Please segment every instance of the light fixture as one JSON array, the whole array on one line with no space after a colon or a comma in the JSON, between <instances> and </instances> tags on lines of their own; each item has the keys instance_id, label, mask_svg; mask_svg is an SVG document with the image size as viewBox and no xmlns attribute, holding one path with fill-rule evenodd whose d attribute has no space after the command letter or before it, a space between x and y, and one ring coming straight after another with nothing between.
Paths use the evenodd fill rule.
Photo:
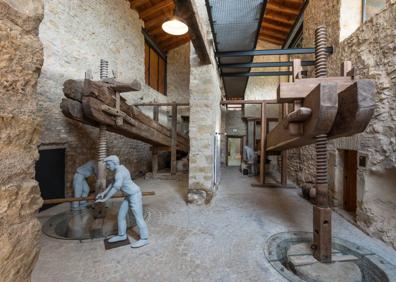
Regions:
<instances>
[{"instance_id":1,"label":"light fixture","mask_svg":"<svg viewBox=\"0 0 396 282\"><path fill-rule=\"evenodd\" d=\"M167 33L173 35L182 35L187 33L189 29L188 27L182 19L177 17L174 17L169 20L165 21L162 25L162 29Z\"/></svg>"}]
</instances>

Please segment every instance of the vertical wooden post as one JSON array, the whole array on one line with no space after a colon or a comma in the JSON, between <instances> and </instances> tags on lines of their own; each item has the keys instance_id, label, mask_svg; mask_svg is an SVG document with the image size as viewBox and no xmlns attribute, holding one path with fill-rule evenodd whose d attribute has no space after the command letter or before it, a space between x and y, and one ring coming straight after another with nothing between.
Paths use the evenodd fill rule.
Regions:
<instances>
[{"instance_id":1,"label":"vertical wooden post","mask_svg":"<svg viewBox=\"0 0 396 282\"><path fill-rule=\"evenodd\" d=\"M177 171L177 160L176 158L177 150L176 146L177 142L177 107L176 103L173 103L172 108L172 125L171 144L171 175L176 175Z\"/></svg>"},{"instance_id":2,"label":"vertical wooden post","mask_svg":"<svg viewBox=\"0 0 396 282\"><path fill-rule=\"evenodd\" d=\"M152 149L152 171L154 178L158 173L158 148L155 146L153 146ZM153 120L155 121L159 121L159 108L158 106L154 106L153 111Z\"/></svg>"},{"instance_id":3,"label":"vertical wooden post","mask_svg":"<svg viewBox=\"0 0 396 282\"><path fill-rule=\"evenodd\" d=\"M281 154L281 185L283 186L287 186L287 179L288 157L287 150L283 150ZM283 103L281 109L281 114L284 119L287 116L288 112L288 105L287 103Z\"/></svg>"},{"instance_id":4,"label":"vertical wooden post","mask_svg":"<svg viewBox=\"0 0 396 282\"><path fill-rule=\"evenodd\" d=\"M266 136L266 115L265 117L266 109L266 104L264 101L261 105L261 133L260 152L260 184L263 185L265 184L265 164L266 154L265 150Z\"/></svg>"},{"instance_id":5,"label":"vertical wooden post","mask_svg":"<svg viewBox=\"0 0 396 282\"><path fill-rule=\"evenodd\" d=\"M256 151L256 122L254 119L253 124L253 150Z\"/></svg>"}]
</instances>

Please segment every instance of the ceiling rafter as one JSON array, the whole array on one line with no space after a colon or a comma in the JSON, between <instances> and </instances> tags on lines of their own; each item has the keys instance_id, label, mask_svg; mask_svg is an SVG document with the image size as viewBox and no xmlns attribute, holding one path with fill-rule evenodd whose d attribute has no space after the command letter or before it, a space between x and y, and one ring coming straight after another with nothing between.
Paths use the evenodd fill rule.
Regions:
<instances>
[{"instance_id":1,"label":"ceiling rafter","mask_svg":"<svg viewBox=\"0 0 396 282\"><path fill-rule=\"evenodd\" d=\"M170 35L166 33L162 30L162 24L173 16L176 3L175 0L130 0L131 8L135 9L139 13L139 17L144 21L144 26L146 32L152 40L154 42L158 45L158 47L164 51L168 51L184 44L190 40L191 36L187 35L181 36L176 36Z\"/></svg>"},{"instance_id":2,"label":"ceiling rafter","mask_svg":"<svg viewBox=\"0 0 396 282\"><path fill-rule=\"evenodd\" d=\"M165 9L174 9L174 4L173 0L164 0L146 9L139 13L140 18L141 18L144 20L148 19L150 17L160 13Z\"/></svg>"},{"instance_id":3,"label":"ceiling rafter","mask_svg":"<svg viewBox=\"0 0 396 282\"><path fill-rule=\"evenodd\" d=\"M304 5L305 0L268 0L265 13L262 21L259 39L265 41L276 44L282 45L287 39L289 34L293 27L294 23L297 19Z\"/></svg>"}]
</instances>

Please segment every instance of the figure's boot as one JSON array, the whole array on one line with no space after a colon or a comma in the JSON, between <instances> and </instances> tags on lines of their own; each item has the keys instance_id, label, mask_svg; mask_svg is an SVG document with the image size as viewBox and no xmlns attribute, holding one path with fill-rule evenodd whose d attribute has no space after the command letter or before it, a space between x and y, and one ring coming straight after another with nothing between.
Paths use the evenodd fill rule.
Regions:
<instances>
[{"instance_id":1,"label":"figure's boot","mask_svg":"<svg viewBox=\"0 0 396 282\"><path fill-rule=\"evenodd\" d=\"M88 202L86 201L81 201L79 202L80 204L80 209L86 209L88 206Z\"/></svg>"},{"instance_id":2,"label":"figure's boot","mask_svg":"<svg viewBox=\"0 0 396 282\"><path fill-rule=\"evenodd\" d=\"M140 239L140 240L136 242L131 245L131 248L139 248L149 244L149 243L148 239Z\"/></svg>"},{"instance_id":3,"label":"figure's boot","mask_svg":"<svg viewBox=\"0 0 396 282\"><path fill-rule=\"evenodd\" d=\"M74 211L79 211L80 209L80 205L78 201L74 201L76 202L72 202L71 205L71 210Z\"/></svg>"},{"instance_id":4,"label":"figure's boot","mask_svg":"<svg viewBox=\"0 0 396 282\"><path fill-rule=\"evenodd\" d=\"M109 243L113 243L126 240L127 239L127 235L126 234L124 235L116 235L112 237L109 239L108 240Z\"/></svg>"}]
</instances>

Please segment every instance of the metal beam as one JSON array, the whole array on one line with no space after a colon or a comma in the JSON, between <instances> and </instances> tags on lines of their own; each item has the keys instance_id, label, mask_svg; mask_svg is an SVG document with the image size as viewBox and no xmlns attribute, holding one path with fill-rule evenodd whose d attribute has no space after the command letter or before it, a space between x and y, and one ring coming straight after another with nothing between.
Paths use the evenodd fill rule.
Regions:
<instances>
[{"instance_id":1,"label":"metal beam","mask_svg":"<svg viewBox=\"0 0 396 282\"><path fill-rule=\"evenodd\" d=\"M222 73L221 76L224 77L242 77L261 76L263 77L268 76L288 76L292 75L292 72L290 71L275 71L271 72L242 72L226 73Z\"/></svg>"},{"instance_id":2,"label":"metal beam","mask_svg":"<svg viewBox=\"0 0 396 282\"><path fill-rule=\"evenodd\" d=\"M276 100L224 100L220 102L221 105L238 104L259 104L261 105L262 103L271 104L278 104L278 101Z\"/></svg>"},{"instance_id":3,"label":"metal beam","mask_svg":"<svg viewBox=\"0 0 396 282\"><path fill-rule=\"evenodd\" d=\"M290 67L293 65L292 62L286 61L288 62L266 62L248 63L244 63L224 64L219 64L220 68L257 68L276 67ZM314 66L315 62L316 61L302 61L301 64L303 66Z\"/></svg>"},{"instance_id":4,"label":"metal beam","mask_svg":"<svg viewBox=\"0 0 396 282\"><path fill-rule=\"evenodd\" d=\"M137 103L132 105L137 106L172 106L174 105L182 107L184 106L185 107L189 106L189 103L158 103L152 102L154 103L149 102L147 103Z\"/></svg>"},{"instance_id":5,"label":"metal beam","mask_svg":"<svg viewBox=\"0 0 396 282\"><path fill-rule=\"evenodd\" d=\"M274 49L260 50L240 51L236 51L216 52L215 55L217 57L234 57L255 56L277 55L286 55L309 54L313 54L315 53L315 49L316 48L313 47L309 48L302 48L280 49ZM327 53L332 54L333 52L333 47L327 47L326 50Z\"/></svg>"}]
</instances>

